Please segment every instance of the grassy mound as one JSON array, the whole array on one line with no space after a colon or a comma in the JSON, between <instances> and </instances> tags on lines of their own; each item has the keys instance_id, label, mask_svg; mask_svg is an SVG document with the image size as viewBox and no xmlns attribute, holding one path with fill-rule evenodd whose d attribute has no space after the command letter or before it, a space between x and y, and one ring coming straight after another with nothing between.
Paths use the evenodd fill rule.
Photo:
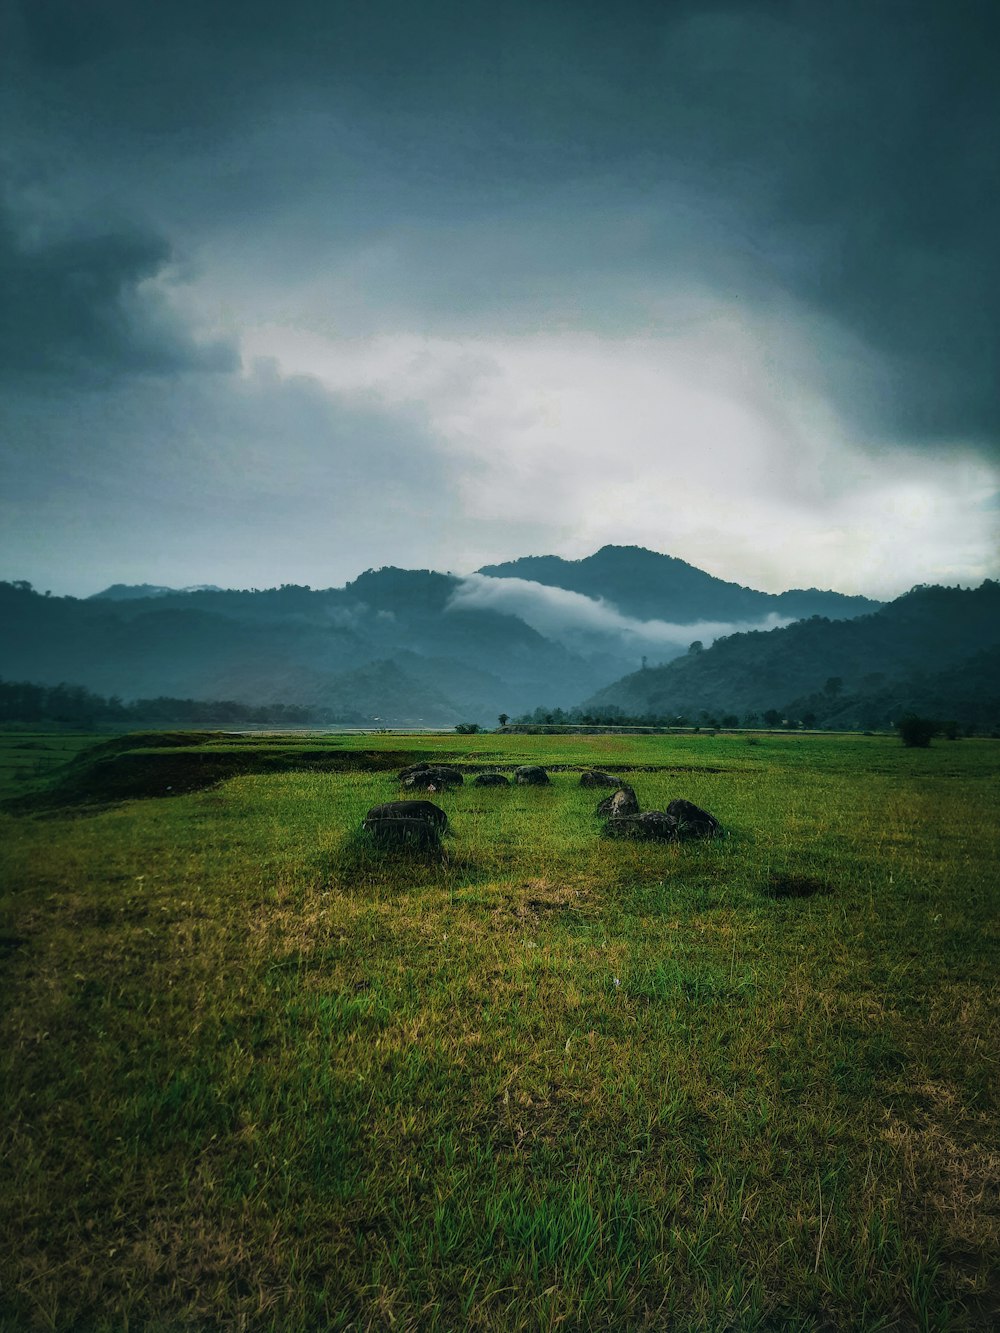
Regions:
<instances>
[{"instance_id":1,"label":"grassy mound","mask_svg":"<svg viewBox=\"0 0 1000 1333\"><path fill-rule=\"evenodd\" d=\"M395 770L417 758L413 751L347 750L326 746L255 744L242 746L224 733L173 733L136 733L102 742L84 751L62 769L51 786L8 799L1 807L10 813L23 814L83 806L102 806L127 800L176 796L195 792L240 775L291 772L366 772Z\"/></svg>"},{"instance_id":2,"label":"grassy mound","mask_svg":"<svg viewBox=\"0 0 1000 1333\"><path fill-rule=\"evenodd\" d=\"M201 747L218 741L231 742L234 738L222 732L158 731L141 731L115 736L91 746L73 762L89 763L96 759L112 757L138 749L161 749Z\"/></svg>"}]
</instances>

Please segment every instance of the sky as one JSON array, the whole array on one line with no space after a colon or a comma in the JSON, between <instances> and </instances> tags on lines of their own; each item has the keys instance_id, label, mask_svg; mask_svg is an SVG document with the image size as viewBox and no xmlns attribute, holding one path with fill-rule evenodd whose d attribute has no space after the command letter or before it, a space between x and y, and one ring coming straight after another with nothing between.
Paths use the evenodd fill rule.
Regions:
<instances>
[{"instance_id":1,"label":"sky","mask_svg":"<svg viewBox=\"0 0 1000 1333\"><path fill-rule=\"evenodd\" d=\"M1000 10L994 0L660 0L656 3L286 0L281 6L252 0L7 0L0 24L0 576L79 596L114 582L327 587L386 564L459 572L533 553L581 558L607 543L643 545L764 591L813 585L889 598L918 583L974 584L1000 573L1000 189Z\"/></svg>"}]
</instances>

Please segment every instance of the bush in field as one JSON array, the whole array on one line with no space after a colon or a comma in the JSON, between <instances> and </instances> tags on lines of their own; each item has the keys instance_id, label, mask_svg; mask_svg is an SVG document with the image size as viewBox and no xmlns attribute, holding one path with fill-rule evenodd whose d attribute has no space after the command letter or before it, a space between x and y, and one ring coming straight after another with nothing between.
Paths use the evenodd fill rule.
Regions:
<instances>
[{"instance_id":1,"label":"bush in field","mask_svg":"<svg viewBox=\"0 0 1000 1333\"><path fill-rule=\"evenodd\" d=\"M931 738L939 732L939 726L935 721L912 714L906 714L895 724L905 747L929 747Z\"/></svg>"},{"instance_id":2,"label":"bush in field","mask_svg":"<svg viewBox=\"0 0 1000 1333\"><path fill-rule=\"evenodd\" d=\"M468 734L477 734L481 729L479 724L475 723L461 723L456 725L455 729L456 733L465 735Z\"/></svg>"}]
</instances>

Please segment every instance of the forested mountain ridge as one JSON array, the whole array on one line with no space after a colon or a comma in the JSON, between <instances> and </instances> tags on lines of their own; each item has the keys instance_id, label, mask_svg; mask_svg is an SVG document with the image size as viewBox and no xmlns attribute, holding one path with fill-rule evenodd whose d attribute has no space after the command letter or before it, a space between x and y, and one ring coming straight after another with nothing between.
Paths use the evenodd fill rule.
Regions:
<instances>
[{"instance_id":1,"label":"forested mountain ridge","mask_svg":"<svg viewBox=\"0 0 1000 1333\"><path fill-rule=\"evenodd\" d=\"M882 604L869 598L815 589L794 589L778 594L765 593L715 577L675 557L663 555L641 547L608 545L586 558L574 561L551 555L523 557L510 562L482 567L478 572L489 577L523 579L607 600L625 614L642 619L658 619L687 624L700 620L751 621L774 615L797 620L818 614L843 619L875 610Z\"/></svg>"},{"instance_id":2,"label":"forested mountain ridge","mask_svg":"<svg viewBox=\"0 0 1000 1333\"><path fill-rule=\"evenodd\" d=\"M554 678L574 681L580 690L592 689L608 676L514 617L479 609L446 611L457 578L424 571L374 571L342 589L314 590L293 585L262 591L197 591L125 598L84 600L42 596L23 583L0 584L0 677L52 686L67 680L103 695L132 699L163 696L316 706L338 720L406 722L446 725L458 715L493 721L499 709L526 705Z\"/></svg>"},{"instance_id":3,"label":"forested mountain ridge","mask_svg":"<svg viewBox=\"0 0 1000 1333\"><path fill-rule=\"evenodd\" d=\"M913 706L984 723L1000 717L1000 685L996 685L1000 648L1000 584L988 580L976 589L919 587L870 615L835 622L819 616L768 632L736 633L663 666L632 673L596 693L579 706L583 713L617 708L628 715L714 715L804 717L830 725L881 725Z\"/></svg>"}]
</instances>

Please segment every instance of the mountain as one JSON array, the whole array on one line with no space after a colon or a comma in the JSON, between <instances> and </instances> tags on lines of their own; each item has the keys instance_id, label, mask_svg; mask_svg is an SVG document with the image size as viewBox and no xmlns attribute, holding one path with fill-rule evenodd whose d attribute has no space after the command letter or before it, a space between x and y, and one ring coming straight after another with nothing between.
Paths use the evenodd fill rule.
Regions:
<instances>
[{"instance_id":1,"label":"mountain","mask_svg":"<svg viewBox=\"0 0 1000 1333\"><path fill-rule=\"evenodd\" d=\"M469 720L491 723L501 710L513 712L547 693L554 680L578 694L595 689L611 674L514 617L485 609L451 607L460 580L447 574L389 569L367 572L342 589L313 590L293 585L261 591L167 591L148 596L86 599L42 597L25 584L0 584L0 678L54 685L68 681L100 694L131 699L161 696L315 705L327 711L332 719L442 725Z\"/></svg>"},{"instance_id":2,"label":"mountain","mask_svg":"<svg viewBox=\"0 0 1000 1333\"><path fill-rule=\"evenodd\" d=\"M736 633L663 666L634 672L593 694L579 709L584 714L616 709L627 715L761 717L768 712L795 719L810 718L830 726L884 725L910 709L991 727L1000 717L1000 584L987 580L978 590L921 586L869 615L836 622L819 616L768 632Z\"/></svg>"},{"instance_id":3,"label":"mountain","mask_svg":"<svg viewBox=\"0 0 1000 1333\"><path fill-rule=\"evenodd\" d=\"M686 652L693 638L709 643L719 635L772 625L814 604L843 617L875 604L833 593L797 592L775 596L723 582L674 559L637 548L607 547L583 561L536 557L462 576L390 567L366 571L343 587L318 590L291 584L264 590L222 590L209 585L183 590L120 583L91 598L41 596L24 583L0 584L0 678L49 686L70 682L102 696L135 699L231 700L252 706L293 705L336 721L442 725L465 720L491 724L501 711L513 715L543 701L564 706L594 693L646 660L665 662Z\"/></svg>"},{"instance_id":4,"label":"mountain","mask_svg":"<svg viewBox=\"0 0 1000 1333\"><path fill-rule=\"evenodd\" d=\"M315 701L329 716L349 723L391 725L393 719L404 718L409 725L442 726L454 725L456 718L455 703L431 683L416 679L392 660L369 662L362 668L332 677L316 692Z\"/></svg>"},{"instance_id":5,"label":"mountain","mask_svg":"<svg viewBox=\"0 0 1000 1333\"><path fill-rule=\"evenodd\" d=\"M770 615L797 620L816 615L845 619L876 610L882 604L864 597L814 589L797 589L778 594L763 593L738 584L721 580L676 558L638 547L607 545L590 557L574 561L554 556L531 556L479 569L478 573L493 578L515 578L607 600L624 614L644 620L655 619L686 625L700 621L760 621Z\"/></svg>"}]
</instances>

